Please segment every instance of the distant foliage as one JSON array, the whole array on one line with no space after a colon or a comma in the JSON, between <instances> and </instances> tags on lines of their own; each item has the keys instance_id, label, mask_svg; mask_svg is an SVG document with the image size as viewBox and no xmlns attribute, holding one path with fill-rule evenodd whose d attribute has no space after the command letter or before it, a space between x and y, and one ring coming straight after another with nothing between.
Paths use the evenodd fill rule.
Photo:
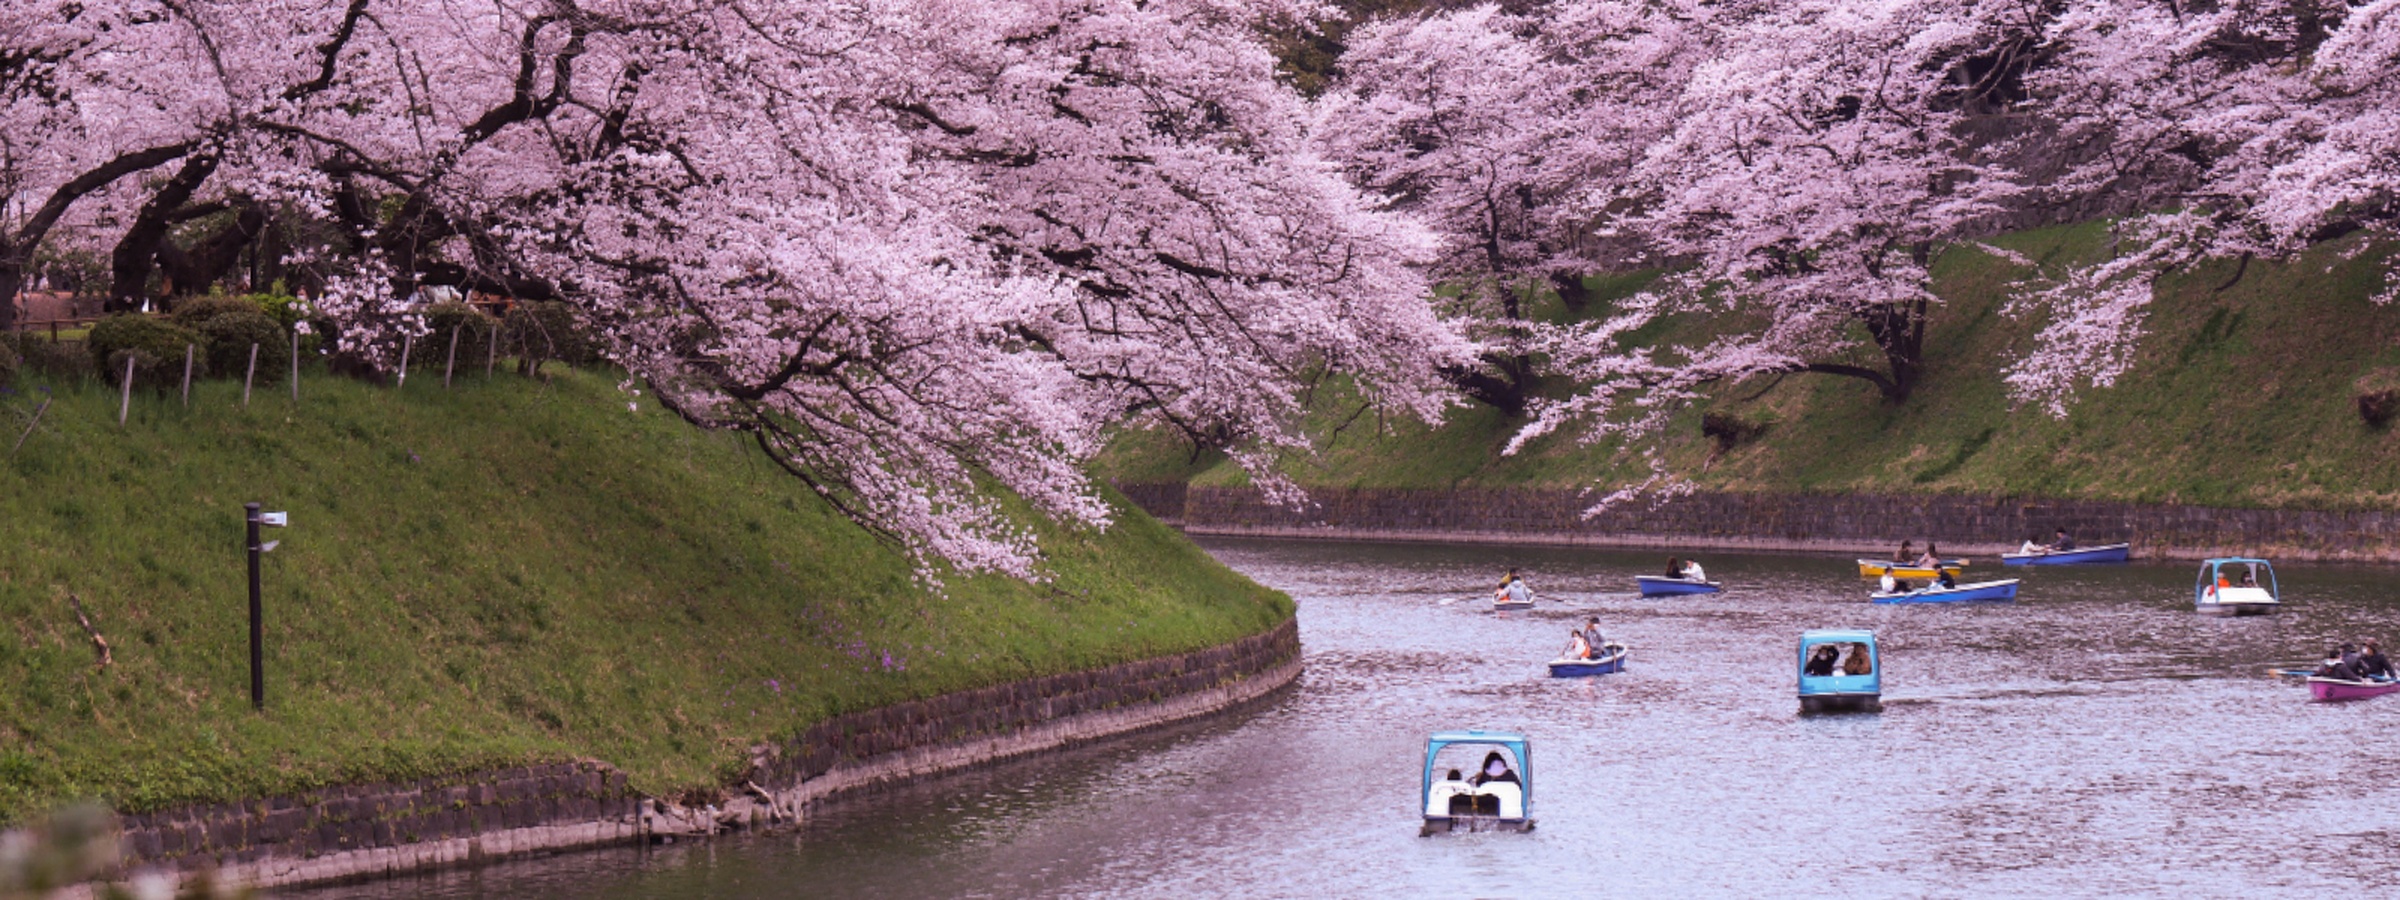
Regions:
<instances>
[{"instance_id":1,"label":"distant foliage","mask_svg":"<svg viewBox=\"0 0 2400 900\"><path fill-rule=\"evenodd\" d=\"M501 321L466 302L448 302L429 306L424 313L428 334L419 341L419 351L414 361L417 367L438 370L448 363L454 333L457 341L457 364L462 370L471 367L479 371L494 340L500 333Z\"/></svg>"},{"instance_id":2,"label":"distant foliage","mask_svg":"<svg viewBox=\"0 0 2400 900\"><path fill-rule=\"evenodd\" d=\"M1715 442L1720 452L1725 452L1763 436L1770 426L1766 421L1749 419L1734 413L1722 411L1709 411L1702 416L1701 433Z\"/></svg>"},{"instance_id":3,"label":"distant foliage","mask_svg":"<svg viewBox=\"0 0 2400 900\"><path fill-rule=\"evenodd\" d=\"M188 347L193 348L193 370L195 379L209 372L208 342L200 333L163 319L136 314L122 314L103 319L92 327L86 344L91 360L107 383L115 386L125 374L128 358L134 362L133 373L137 383L153 387L180 381Z\"/></svg>"},{"instance_id":4,"label":"distant foliage","mask_svg":"<svg viewBox=\"0 0 2400 900\"><path fill-rule=\"evenodd\" d=\"M591 365L603 359L598 343L588 336L572 305L559 301L536 301L516 304L507 313L502 340L505 348L519 356L519 371L537 375L545 362L556 360L577 367Z\"/></svg>"}]
</instances>

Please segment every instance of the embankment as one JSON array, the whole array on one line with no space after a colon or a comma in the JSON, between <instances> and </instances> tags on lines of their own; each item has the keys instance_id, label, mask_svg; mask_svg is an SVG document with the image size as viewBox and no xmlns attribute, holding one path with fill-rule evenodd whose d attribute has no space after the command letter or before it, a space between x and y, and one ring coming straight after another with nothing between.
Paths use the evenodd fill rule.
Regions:
<instances>
[{"instance_id":1,"label":"embankment","mask_svg":"<svg viewBox=\"0 0 2400 900\"><path fill-rule=\"evenodd\" d=\"M1156 484L1121 485L1123 492L1153 514L1192 533L1306 538L1858 553L1885 557L1899 540L1937 541L1947 554L1988 556L2015 550L2020 541L2064 528L2086 545L2128 541L2139 559L2191 559L2227 555L2253 555L2288 560L2400 563L2400 511L2233 509L2097 500L2050 500L1949 495L1699 493L1656 504L1630 502L1586 518L1594 496L1578 491L1522 489L1397 490L1393 489L1319 489L1312 492L1313 507L1297 511L1266 502L1255 489Z\"/></svg>"},{"instance_id":2,"label":"embankment","mask_svg":"<svg viewBox=\"0 0 2400 900\"><path fill-rule=\"evenodd\" d=\"M1359 397L1323 390L1311 411L1319 452L1285 462L1282 471L1320 504L1303 515L1259 506L1240 467L1161 432L1130 432L1111 445L1101 470L1154 511L1199 532L1888 552L1902 538L1938 540L1947 550L1987 554L2063 525L2084 541L2130 540L2143 556L2178 557L2242 551L2300 559L2400 560L2400 423L2363 414L2374 397L2400 398L2400 304L2375 304L2387 248L2335 241L2285 263L2205 262L2160 279L2130 369L2111 386L2084 389L2062 418L2008 395L2006 368L2035 345L2043 319L2011 315L2007 303L2028 277L2053 277L2111 252L2106 225L2097 222L2007 235L1991 241L2038 263L2032 270L1971 247L1952 248L1935 259L1922 379L1904 402L1890 402L1860 380L1803 373L1721 385L1639 446L1583 440L1566 428L1504 453L1525 422L1470 403L1437 425L1363 415ZM1636 501L1587 522L1579 516L1598 497L1652 475L1647 449L1699 492L1655 508ZM1748 324L1686 314L1658 322L1624 338L1633 346L1703 345ZM1600 299L1576 310L1542 297L1531 314L1556 321L1593 320L1648 281L1639 273L1589 281ZM1547 379L1536 393L1559 398L1575 389L1565 378ZM1151 485L1187 485L1191 496L1169 498Z\"/></svg>"},{"instance_id":3,"label":"embankment","mask_svg":"<svg viewBox=\"0 0 2400 900\"><path fill-rule=\"evenodd\" d=\"M1254 703L1290 683L1301 671L1296 623L1290 619L1271 631L1205 650L969 690L840 716L818 723L791 741L754 748L750 765L720 801L697 807L639 794L613 766L585 760L398 783L349 785L292 796L179 808L125 818L126 865L189 874L206 870L227 881L267 888L375 877L537 853L696 836L800 821L813 803L845 794L1193 719Z\"/></svg>"},{"instance_id":4,"label":"embankment","mask_svg":"<svg viewBox=\"0 0 2400 900\"><path fill-rule=\"evenodd\" d=\"M561 371L545 382L504 375L381 387L307 372L296 404L280 386L243 401L240 383L201 382L190 398L138 389L121 427L115 390L25 377L0 397L0 419L24 444L0 463L0 827L74 800L99 799L156 838L141 858L217 862L361 852L370 871L439 833L459 843L409 852L434 859L608 838L596 823L645 796L676 810L737 807L767 746L812 785L849 770L809 766L913 752L993 733L1045 735L1046 724L976 714L957 727L912 721L857 734L909 733L899 744L825 743L825 729L1003 685L1036 685L1059 722L1253 682L1221 672L1198 685L1142 669L1287 628L1292 601L1236 574L1130 505L1106 533L1040 525L1048 582L950 575L929 589L904 552L850 523L736 436L698 432L618 384L616 373ZM242 503L290 513L263 565L265 707L251 709ZM1089 696L1042 679L1080 679L1127 665L1149 674ZM1105 733L1115 726L1077 724L1062 739Z\"/></svg>"}]
</instances>

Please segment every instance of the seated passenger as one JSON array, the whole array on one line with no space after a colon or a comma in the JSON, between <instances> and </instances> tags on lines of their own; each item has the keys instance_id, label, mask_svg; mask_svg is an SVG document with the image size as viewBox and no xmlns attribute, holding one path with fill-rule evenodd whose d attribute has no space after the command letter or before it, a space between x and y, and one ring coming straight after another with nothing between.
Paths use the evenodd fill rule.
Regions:
<instances>
[{"instance_id":1,"label":"seated passenger","mask_svg":"<svg viewBox=\"0 0 2400 900\"><path fill-rule=\"evenodd\" d=\"M2064 552L2073 550L2077 546L2064 528L2058 528L2056 532L2056 539L2047 549L2053 552Z\"/></svg>"},{"instance_id":2,"label":"seated passenger","mask_svg":"<svg viewBox=\"0 0 2400 900\"><path fill-rule=\"evenodd\" d=\"M1686 566L1683 560L1672 556L1668 561L1664 577L1678 579L1684 578Z\"/></svg>"},{"instance_id":3,"label":"seated passenger","mask_svg":"<svg viewBox=\"0 0 2400 900\"><path fill-rule=\"evenodd\" d=\"M1606 641L1601 632L1596 617L1588 617L1582 632L1585 641L1594 651L1595 655L1599 654L1601 648L1606 647Z\"/></svg>"},{"instance_id":4,"label":"seated passenger","mask_svg":"<svg viewBox=\"0 0 2400 900\"><path fill-rule=\"evenodd\" d=\"M1567 659L1587 660L1593 658L1594 654L1593 646L1584 635L1582 631L1570 629L1570 642L1567 647L1562 658Z\"/></svg>"},{"instance_id":5,"label":"seated passenger","mask_svg":"<svg viewBox=\"0 0 2400 900\"><path fill-rule=\"evenodd\" d=\"M1936 580L1942 588L1954 588L1958 585L1955 577L1948 569L1941 569L1937 571Z\"/></svg>"},{"instance_id":6,"label":"seated passenger","mask_svg":"<svg viewBox=\"0 0 2400 900\"><path fill-rule=\"evenodd\" d=\"M2248 568L2244 573L2240 581L2239 586L2246 587L2258 587L2256 568L2253 566Z\"/></svg>"},{"instance_id":7,"label":"seated passenger","mask_svg":"<svg viewBox=\"0 0 2400 900\"><path fill-rule=\"evenodd\" d=\"M1811 654L1803 669L1803 675L1811 677L1825 677L1833 674L1839 653L1838 647L1833 644L1820 644Z\"/></svg>"},{"instance_id":8,"label":"seated passenger","mask_svg":"<svg viewBox=\"0 0 2400 900\"><path fill-rule=\"evenodd\" d=\"M1900 593L1902 582L1897 579L1888 570L1879 578L1879 587L1881 592L1885 594Z\"/></svg>"},{"instance_id":9,"label":"seated passenger","mask_svg":"<svg viewBox=\"0 0 2400 900\"><path fill-rule=\"evenodd\" d=\"M1938 554L1938 545L1933 542L1929 541L1925 553L1915 561L1918 568L1940 569L1941 560Z\"/></svg>"},{"instance_id":10,"label":"seated passenger","mask_svg":"<svg viewBox=\"0 0 2400 900\"><path fill-rule=\"evenodd\" d=\"M1706 579L1703 569L1700 564L1693 560L1686 560L1682 568L1683 573L1682 577L1688 580L1703 583Z\"/></svg>"},{"instance_id":11,"label":"seated passenger","mask_svg":"<svg viewBox=\"0 0 2400 900\"><path fill-rule=\"evenodd\" d=\"M2027 555L2036 554L2044 551L2047 548L2032 537L2022 543L2018 551L2019 555Z\"/></svg>"},{"instance_id":12,"label":"seated passenger","mask_svg":"<svg viewBox=\"0 0 2400 900\"><path fill-rule=\"evenodd\" d=\"M1852 643L1848 656L1841 668L1844 675L1856 676L1873 674L1873 666L1870 649L1865 643Z\"/></svg>"},{"instance_id":13,"label":"seated passenger","mask_svg":"<svg viewBox=\"0 0 2400 900\"><path fill-rule=\"evenodd\" d=\"M1501 782L1516 784L1520 783L1518 777L1508 765L1502 754L1497 750L1489 752L1479 773L1473 780L1473 784L1480 786Z\"/></svg>"},{"instance_id":14,"label":"seated passenger","mask_svg":"<svg viewBox=\"0 0 2400 900\"><path fill-rule=\"evenodd\" d=\"M2375 640L2367 640L2356 667L2358 674L2366 678L2381 680L2392 680L2400 676L2394 669L2387 657L2380 650L2379 642Z\"/></svg>"},{"instance_id":15,"label":"seated passenger","mask_svg":"<svg viewBox=\"0 0 2400 900\"><path fill-rule=\"evenodd\" d=\"M2361 680L2358 673L2351 665L2344 661L2340 648L2329 647L2326 653L2326 657L2312 674L2315 677L2352 681Z\"/></svg>"}]
</instances>

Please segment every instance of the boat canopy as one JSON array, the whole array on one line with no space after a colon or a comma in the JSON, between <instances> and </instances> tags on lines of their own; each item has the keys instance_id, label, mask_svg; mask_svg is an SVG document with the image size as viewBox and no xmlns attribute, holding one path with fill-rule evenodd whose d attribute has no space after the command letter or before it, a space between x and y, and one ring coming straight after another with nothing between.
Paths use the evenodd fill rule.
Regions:
<instances>
[{"instance_id":1,"label":"boat canopy","mask_svg":"<svg viewBox=\"0 0 2400 900\"><path fill-rule=\"evenodd\" d=\"M2221 577L2231 586L2252 586L2263 588L2275 602L2280 603L2280 593L2271 562L2263 558L2226 557L2206 559L2202 561L2195 587L2195 602L2204 602L2210 588L2216 585ZM2227 569L2236 569L2249 580L2250 585L2245 585L2242 577L2227 577Z\"/></svg>"},{"instance_id":2,"label":"boat canopy","mask_svg":"<svg viewBox=\"0 0 2400 900\"><path fill-rule=\"evenodd\" d=\"M1796 657L1799 693L1803 696L1834 695L1879 695L1882 670L1878 646L1873 632L1863 629L1822 629L1806 631L1800 637ZM1827 645L1862 645L1870 667L1866 674L1848 675L1843 667L1837 667L1831 676L1811 676L1806 674L1806 667L1810 656L1818 647Z\"/></svg>"},{"instance_id":3,"label":"boat canopy","mask_svg":"<svg viewBox=\"0 0 2400 900\"><path fill-rule=\"evenodd\" d=\"M1428 738L1420 798L1430 793L1434 782L1435 760L1442 750L1453 745L1470 746L1488 746L1505 752L1510 759L1511 767L1517 774L1525 803L1530 808L1533 777L1530 768L1529 740L1520 733L1468 729L1438 732Z\"/></svg>"}]
</instances>

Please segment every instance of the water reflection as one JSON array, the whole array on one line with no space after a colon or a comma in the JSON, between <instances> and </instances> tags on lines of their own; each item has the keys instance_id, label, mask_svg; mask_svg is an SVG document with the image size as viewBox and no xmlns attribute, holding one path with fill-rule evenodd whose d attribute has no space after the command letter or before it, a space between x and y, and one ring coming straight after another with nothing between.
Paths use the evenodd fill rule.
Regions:
<instances>
[{"instance_id":1,"label":"water reflection","mask_svg":"<svg viewBox=\"0 0 2400 900\"><path fill-rule=\"evenodd\" d=\"M2266 678L2266 668L2309 660L2329 642L2400 634L2400 572L2299 565L2280 573L2288 606L2278 616L2215 620L2194 615L2186 565L2030 569L2015 605L1872 606L1846 558L1705 555L1726 594L1645 600L1632 595L1632 576L1662 566L1665 553L1206 540L1220 559L1298 598L1308 669L1297 688L1248 716L961 775L833 806L799 832L655 849L578 854L296 897L913 897L1435 894L1557 895L1597 881L1610 893L1881 896L2242 894L2374 889L2400 865L2400 757L2386 752L2400 703L2307 704L2303 688ZM1426 733L1455 726L1522 730L1534 739L1537 832L1416 838L1415 793ZM1790 671L1798 631L1835 625L1875 628L1883 645L1885 713L1799 718ZM1634 648L1629 672L1590 680L1547 680L1541 666L1587 614ZM1494 614L1482 605L1505 565L1521 565L1545 602L1531 613Z\"/></svg>"}]
</instances>

